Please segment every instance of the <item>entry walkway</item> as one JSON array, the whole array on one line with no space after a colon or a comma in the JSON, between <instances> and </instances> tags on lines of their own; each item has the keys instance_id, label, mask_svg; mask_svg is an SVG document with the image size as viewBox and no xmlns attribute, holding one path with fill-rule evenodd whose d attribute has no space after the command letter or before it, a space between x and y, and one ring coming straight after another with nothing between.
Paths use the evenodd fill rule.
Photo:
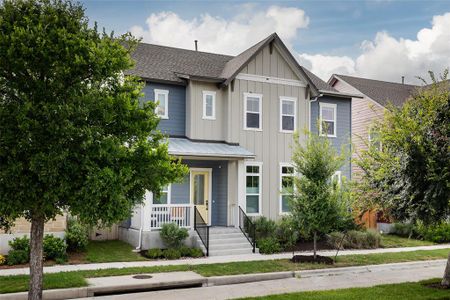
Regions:
<instances>
[{"instance_id":1,"label":"entry walkway","mask_svg":"<svg viewBox=\"0 0 450 300\"><path fill-rule=\"evenodd\" d=\"M270 255L254 254L242 255L222 256L210 257L195 259L165 260L128 262L103 263L68 265L61 265L44 267L44 273L55 273L71 271L93 270L117 268L138 267L163 266L174 265L190 265L209 264L235 262L283 259L292 258L292 252L288 253L283 253ZM362 254L390 253L397 252L403 252L423 250L450 249L450 244L444 244L442 245L396 248L385 248L362 250L343 250L339 252L339 256L345 255ZM0 270L0 276L17 275L24 275L29 274L29 268L18 268L16 269L6 269ZM319 251L318 254L325 256L335 256L336 250L328 251ZM297 255L299 253L307 255L312 254L311 252L296 252Z\"/></svg>"}]
</instances>

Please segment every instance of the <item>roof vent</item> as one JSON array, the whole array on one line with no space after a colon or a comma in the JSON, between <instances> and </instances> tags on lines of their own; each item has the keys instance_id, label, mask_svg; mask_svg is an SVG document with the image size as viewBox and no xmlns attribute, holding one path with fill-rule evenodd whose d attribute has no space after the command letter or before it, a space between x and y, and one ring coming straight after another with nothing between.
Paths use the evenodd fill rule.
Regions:
<instances>
[{"instance_id":1,"label":"roof vent","mask_svg":"<svg viewBox=\"0 0 450 300\"><path fill-rule=\"evenodd\" d=\"M195 46L195 51L198 51L198 40L194 40Z\"/></svg>"}]
</instances>

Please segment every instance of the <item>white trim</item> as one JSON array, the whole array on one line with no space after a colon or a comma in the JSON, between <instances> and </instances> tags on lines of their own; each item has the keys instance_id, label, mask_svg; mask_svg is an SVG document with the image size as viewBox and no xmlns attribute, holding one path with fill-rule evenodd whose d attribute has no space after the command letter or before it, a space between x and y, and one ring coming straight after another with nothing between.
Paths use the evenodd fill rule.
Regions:
<instances>
[{"instance_id":1,"label":"white trim","mask_svg":"<svg viewBox=\"0 0 450 300\"><path fill-rule=\"evenodd\" d=\"M341 171L337 171L332 175L331 180L333 181L336 176L337 178L337 182L340 187L342 183L342 173Z\"/></svg>"},{"instance_id":2,"label":"white trim","mask_svg":"<svg viewBox=\"0 0 450 300\"><path fill-rule=\"evenodd\" d=\"M286 85L291 86L302 87L306 87L306 85L302 81L290 79L280 78L276 77L264 76L252 74L243 73L239 73L236 77L236 79L251 81L267 83Z\"/></svg>"},{"instance_id":3,"label":"white trim","mask_svg":"<svg viewBox=\"0 0 450 300\"><path fill-rule=\"evenodd\" d=\"M155 102L157 102L158 97L157 96L158 94L162 94L165 95L165 114L163 115L157 115L162 119L169 119L169 112L168 114L169 108L169 92L168 90L154 89ZM157 113L157 108L155 108L155 113Z\"/></svg>"},{"instance_id":4,"label":"white trim","mask_svg":"<svg viewBox=\"0 0 450 300\"><path fill-rule=\"evenodd\" d=\"M282 209L282 195L283 197L282 188L283 190L282 183L282 178L285 177L289 177L289 176L294 178L295 176L295 169L293 164L291 163L285 163L281 162L279 165L279 186L280 190L279 195L279 215L287 215L291 213L289 212L283 212ZM294 172L292 175L284 175L283 177L282 170L283 167L292 167Z\"/></svg>"},{"instance_id":5,"label":"white trim","mask_svg":"<svg viewBox=\"0 0 450 300\"><path fill-rule=\"evenodd\" d=\"M332 137L337 137L337 104L321 102L319 102L319 135L323 136ZM323 134L322 131L322 107L331 108L334 110L334 120L324 120L326 121L330 121L334 122L334 131L333 129L334 134L333 135Z\"/></svg>"},{"instance_id":6,"label":"white trim","mask_svg":"<svg viewBox=\"0 0 450 300\"><path fill-rule=\"evenodd\" d=\"M262 169L263 163L261 162L245 162L244 167L244 197L245 197L244 201L244 206L243 208L245 212L248 216L261 216L262 214ZM259 195L258 201L259 199L258 208L258 213L247 213L247 197L246 186L247 176L258 176L259 178L259 187L258 185L259 190L258 197ZM247 166L258 166L259 168L259 172L258 174L252 173L247 173L247 171L246 170ZM256 195L256 194L249 194L252 195Z\"/></svg>"},{"instance_id":7,"label":"white trim","mask_svg":"<svg viewBox=\"0 0 450 300\"><path fill-rule=\"evenodd\" d=\"M245 130L262 131L262 102L263 96L262 94L250 93L244 93L244 102L243 100L244 106L244 110L243 108L244 116L244 120L243 129ZM248 97L259 98L259 127L257 128L247 127L247 99ZM256 113L254 112L249 112L252 113Z\"/></svg>"},{"instance_id":8,"label":"white trim","mask_svg":"<svg viewBox=\"0 0 450 300\"><path fill-rule=\"evenodd\" d=\"M189 202L192 207L196 206L193 204L192 199L192 184L193 180L192 176L192 172L208 172L209 174L209 191L208 208L208 225L211 225L211 220L212 214L211 216L212 198L212 168L189 168L190 172L189 191Z\"/></svg>"},{"instance_id":9,"label":"white trim","mask_svg":"<svg viewBox=\"0 0 450 300\"><path fill-rule=\"evenodd\" d=\"M206 120L215 120L216 118L216 92L212 91L203 91L203 114L202 118ZM212 96L212 116L207 116L206 113L206 96Z\"/></svg>"},{"instance_id":10,"label":"white trim","mask_svg":"<svg viewBox=\"0 0 450 300\"><path fill-rule=\"evenodd\" d=\"M297 98L293 97L280 96L279 99L280 97L279 103L280 101L280 112L279 116L280 122L280 132L285 133L293 133L297 128ZM289 101L294 103L294 116L293 114L294 120L294 126L293 130L287 130L283 129L282 117L284 116L288 116L292 117L292 115L283 114L282 105L283 101Z\"/></svg>"},{"instance_id":11,"label":"white trim","mask_svg":"<svg viewBox=\"0 0 450 300\"><path fill-rule=\"evenodd\" d=\"M168 184L167 187L167 203L165 204L157 204L153 203L154 197L153 192L152 194L151 205L156 206L161 206L170 205L171 203L171 184Z\"/></svg>"}]
</instances>

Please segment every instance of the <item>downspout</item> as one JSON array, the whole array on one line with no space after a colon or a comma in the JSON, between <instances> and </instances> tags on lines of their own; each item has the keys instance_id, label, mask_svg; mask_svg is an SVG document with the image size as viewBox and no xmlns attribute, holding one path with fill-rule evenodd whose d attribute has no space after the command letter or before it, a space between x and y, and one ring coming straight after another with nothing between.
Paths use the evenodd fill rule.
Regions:
<instances>
[{"instance_id":1,"label":"downspout","mask_svg":"<svg viewBox=\"0 0 450 300\"><path fill-rule=\"evenodd\" d=\"M318 98L323 96L323 94L320 94L315 97L315 98L310 100L309 103L309 119L308 126L309 130L307 131L311 132L311 103L315 102L319 99Z\"/></svg>"},{"instance_id":2,"label":"downspout","mask_svg":"<svg viewBox=\"0 0 450 300\"><path fill-rule=\"evenodd\" d=\"M141 207L140 225L139 234L139 238L138 245L135 249L135 251L140 251L142 247L142 240L143 224L144 206L143 204Z\"/></svg>"}]
</instances>

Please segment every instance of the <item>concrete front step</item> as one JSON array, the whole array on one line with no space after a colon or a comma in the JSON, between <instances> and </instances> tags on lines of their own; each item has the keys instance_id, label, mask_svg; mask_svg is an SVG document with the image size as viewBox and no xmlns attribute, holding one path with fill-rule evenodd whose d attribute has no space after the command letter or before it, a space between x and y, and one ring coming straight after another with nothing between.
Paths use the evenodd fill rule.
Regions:
<instances>
[{"instance_id":1,"label":"concrete front step","mask_svg":"<svg viewBox=\"0 0 450 300\"><path fill-rule=\"evenodd\" d=\"M210 243L210 251L222 250L229 249L235 250L240 249L252 249L251 245L247 242L248 243L227 244L221 244L211 245Z\"/></svg>"},{"instance_id":2,"label":"concrete front step","mask_svg":"<svg viewBox=\"0 0 450 300\"><path fill-rule=\"evenodd\" d=\"M211 227L209 231L209 255L212 256L231 255L248 254L252 254L252 246L239 228L231 227ZM201 241L197 236L197 243L204 252L206 250Z\"/></svg>"},{"instance_id":3,"label":"concrete front step","mask_svg":"<svg viewBox=\"0 0 450 300\"><path fill-rule=\"evenodd\" d=\"M244 238L246 237L242 234L244 233L221 233L217 234L213 233L210 232L210 240L219 240L235 238Z\"/></svg>"},{"instance_id":4,"label":"concrete front step","mask_svg":"<svg viewBox=\"0 0 450 300\"><path fill-rule=\"evenodd\" d=\"M253 254L251 246L249 249L232 249L220 250L216 250L210 251L209 255L212 256L221 256L236 255Z\"/></svg>"},{"instance_id":5,"label":"concrete front step","mask_svg":"<svg viewBox=\"0 0 450 300\"><path fill-rule=\"evenodd\" d=\"M249 245L250 245L249 241L244 237L238 237L240 238L236 238L218 239L210 240L210 245L216 245L229 244L233 244L246 243Z\"/></svg>"},{"instance_id":6,"label":"concrete front step","mask_svg":"<svg viewBox=\"0 0 450 300\"><path fill-rule=\"evenodd\" d=\"M242 232L239 228L231 227L211 227L210 230L210 234L215 234L232 233L242 233Z\"/></svg>"}]
</instances>

